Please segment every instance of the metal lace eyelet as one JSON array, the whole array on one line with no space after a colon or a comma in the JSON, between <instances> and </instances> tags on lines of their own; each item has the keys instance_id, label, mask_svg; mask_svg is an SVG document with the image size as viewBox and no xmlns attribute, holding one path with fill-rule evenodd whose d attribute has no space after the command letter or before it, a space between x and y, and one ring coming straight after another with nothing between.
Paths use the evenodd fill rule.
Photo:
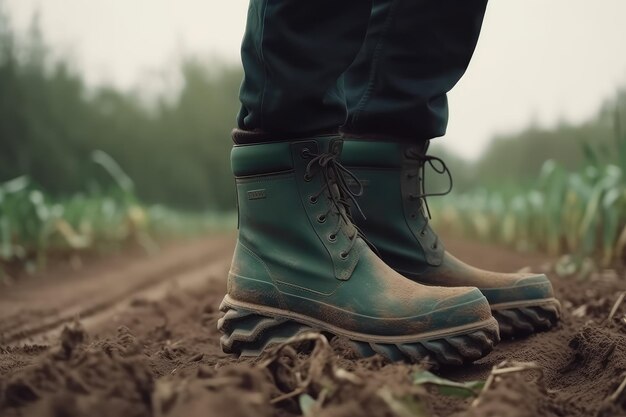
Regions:
<instances>
[{"instance_id":1,"label":"metal lace eyelet","mask_svg":"<svg viewBox=\"0 0 626 417\"><path fill-rule=\"evenodd\" d=\"M415 213L411 213L410 216L411 219L415 219L416 218L416 214Z\"/></svg>"},{"instance_id":2,"label":"metal lace eyelet","mask_svg":"<svg viewBox=\"0 0 626 417\"><path fill-rule=\"evenodd\" d=\"M425 230L421 230L420 232L420 236L424 236L426 235L426 231Z\"/></svg>"},{"instance_id":3,"label":"metal lace eyelet","mask_svg":"<svg viewBox=\"0 0 626 417\"><path fill-rule=\"evenodd\" d=\"M329 236L328 234L328 239L331 243L336 241L337 237L337 235L335 234L330 234Z\"/></svg>"},{"instance_id":4,"label":"metal lace eyelet","mask_svg":"<svg viewBox=\"0 0 626 417\"><path fill-rule=\"evenodd\" d=\"M320 223L324 223L326 220L326 215L322 214L317 217L317 221Z\"/></svg>"},{"instance_id":5,"label":"metal lace eyelet","mask_svg":"<svg viewBox=\"0 0 626 417\"><path fill-rule=\"evenodd\" d=\"M303 148L301 152L301 156L303 159L307 159L311 156L311 152L310 149L305 147L306 148Z\"/></svg>"},{"instance_id":6,"label":"metal lace eyelet","mask_svg":"<svg viewBox=\"0 0 626 417\"><path fill-rule=\"evenodd\" d=\"M307 174L305 174L303 178L305 182L310 182L312 179L312 177Z\"/></svg>"},{"instance_id":7,"label":"metal lace eyelet","mask_svg":"<svg viewBox=\"0 0 626 417\"><path fill-rule=\"evenodd\" d=\"M314 196L309 196L309 202L312 204L316 204L318 200L318 197Z\"/></svg>"},{"instance_id":8,"label":"metal lace eyelet","mask_svg":"<svg viewBox=\"0 0 626 417\"><path fill-rule=\"evenodd\" d=\"M339 254L339 255L342 260L343 260L347 259L349 254L347 252L343 251Z\"/></svg>"},{"instance_id":9,"label":"metal lace eyelet","mask_svg":"<svg viewBox=\"0 0 626 417\"><path fill-rule=\"evenodd\" d=\"M435 250L439 247L438 246L435 242L435 244L431 245L431 249Z\"/></svg>"}]
</instances>

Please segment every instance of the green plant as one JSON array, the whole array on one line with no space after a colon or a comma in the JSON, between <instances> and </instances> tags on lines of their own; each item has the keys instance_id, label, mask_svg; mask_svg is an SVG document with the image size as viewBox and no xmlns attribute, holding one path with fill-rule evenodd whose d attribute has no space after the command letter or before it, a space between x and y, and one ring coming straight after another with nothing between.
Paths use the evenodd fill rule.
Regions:
<instances>
[{"instance_id":1,"label":"green plant","mask_svg":"<svg viewBox=\"0 0 626 417\"><path fill-rule=\"evenodd\" d=\"M440 214L433 219L439 227L461 233L473 238L504 244L523 250L530 249L544 251L553 256L564 253L572 254L576 259L595 258L605 267L615 263L626 265L626 133L622 129L620 111L618 106L614 118L615 132L615 152L604 158L590 145L584 145L586 165L578 171L569 172L554 160L545 161L534 185L503 188L494 187L477 189L429 202Z\"/></svg>"},{"instance_id":2,"label":"green plant","mask_svg":"<svg viewBox=\"0 0 626 417\"><path fill-rule=\"evenodd\" d=\"M109 155L99 151L94 154L94 162L103 167L115 179L111 187L97 187L95 191L80 193L64 198L49 197L27 177L22 176L0 184L0 278L4 266L11 264L30 271L44 268L50 253L77 253L123 247L129 243L137 243L151 253L158 249L154 239L191 236L219 229L234 228L236 215L229 213L186 213L157 205L149 206L141 204L135 194L132 181Z\"/></svg>"}]
</instances>

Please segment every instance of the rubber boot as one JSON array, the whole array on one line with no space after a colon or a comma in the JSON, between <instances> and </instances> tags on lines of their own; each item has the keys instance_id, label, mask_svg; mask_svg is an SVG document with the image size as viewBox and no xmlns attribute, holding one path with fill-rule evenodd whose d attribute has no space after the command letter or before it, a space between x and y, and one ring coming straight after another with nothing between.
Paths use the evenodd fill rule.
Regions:
<instances>
[{"instance_id":1,"label":"rubber boot","mask_svg":"<svg viewBox=\"0 0 626 417\"><path fill-rule=\"evenodd\" d=\"M379 259L360 235L347 210L351 194L348 189L345 168L338 162L343 140L335 136L321 136L294 141L234 146L231 157L232 167L236 180L240 221L237 244L228 279L228 292L223 301L218 327L223 333L221 345L224 352L255 357L268 347L305 331L316 330L348 338L363 357L378 353L392 360L420 361L426 359L440 364L461 365L485 356L499 340L498 327L485 298L476 288L449 288L424 286L402 277Z\"/></svg>"},{"instance_id":2,"label":"rubber boot","mask_svg":"<svg viewBox=\"0 0 626 417\"><path fill-rule=\"evenodd\" d=\"M560 314L560 303L555 299L551 283L545 275L530 273L498 273L475 268L461 261L445 250L444 244L430 227L423 184L424 164L429 163L441 173L449 172L440 159L425 154L429 143L420 146L388 141L351 139L346 139L341 160L358 178L365 190L357 200L367 219L355 218L357 225L377 249L383 261L404 276L423 284L454 287L459 286L473 286L479 288L489 301L494 317L498 320L502 337L507 338L522 336L553 327L558 321Z\"/></svg>"}]
</instances>

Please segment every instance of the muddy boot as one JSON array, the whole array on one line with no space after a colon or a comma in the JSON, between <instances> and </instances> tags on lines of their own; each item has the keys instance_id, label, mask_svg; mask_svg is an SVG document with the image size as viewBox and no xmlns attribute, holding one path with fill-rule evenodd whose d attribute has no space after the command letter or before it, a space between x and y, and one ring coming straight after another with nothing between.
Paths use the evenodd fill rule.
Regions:
<instances>
[{"instance_id":1,"label":"muddy boot","mask_svg":"<svg viewBox=\"0 0 626 417\"><path fill-rule=\"evenodd\" d=\"M377 249L383 261L404 276L423 284L454 287L459 286L471 286L479 288L489 301L494 316L499 322L501 336L509 338L526 335L553 327L559 319L561 304L555 299L551 284L545 275L529 273L498 273L479 269L462 262L445 250L444 245L428 224L429 216L423 184L424 166L428 163L440 173L449 173L440 159L426 155L428 143L422 146L372 140L345 139L342 161L358 178L364 188L363 194L357 200L367 220L355 217L356 224Z\"/></svg>"},{"instance_id":2,"label":"muddy boot","mask_svg":"<svg viewBox=\"0 0 626 417\"><path fill-rule=\"evenodd\" d=\"M234 146L231 157L232 167L236 180L240 219L238 240L228 280L228 293L223 300L218 328L222 331L221 345L224 352L255 357L269 346L311 329L348 338L360 355L367 356L379 353L391 360L418 361L427 358L442 364L459 365L476 360L490 352L499 339L497 322L492 316L487 301L476 288L449 288L424 286L402 277L379 259L362 238L353 224L347 209L351 194L344 178L346 171L338 159L342 146L342 140L328 135L295 141Z\"/></svg>"}]
</instances>

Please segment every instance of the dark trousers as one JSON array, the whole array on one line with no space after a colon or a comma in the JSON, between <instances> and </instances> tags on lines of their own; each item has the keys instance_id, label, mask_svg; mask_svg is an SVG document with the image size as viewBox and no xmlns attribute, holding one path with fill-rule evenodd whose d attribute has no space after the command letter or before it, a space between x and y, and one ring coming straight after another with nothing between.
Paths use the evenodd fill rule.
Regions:
<instances>
[{"instance_id":1,"label":"dark trousers","mask_svg":"<svg viewBox=\"0 0 626 417\"><path fill-rule=\"evenodd\" d=\"M238 116L239 129L262 131L278 137L296 137L321 132L336 132L340 127L344 132L396 140L421 141L445 134L448 116L447 93L458 81L468 66L478 38L487 0L251 0L242 48L244 78L240 94L242 106Z\"/></svg>"}]
</instances>

